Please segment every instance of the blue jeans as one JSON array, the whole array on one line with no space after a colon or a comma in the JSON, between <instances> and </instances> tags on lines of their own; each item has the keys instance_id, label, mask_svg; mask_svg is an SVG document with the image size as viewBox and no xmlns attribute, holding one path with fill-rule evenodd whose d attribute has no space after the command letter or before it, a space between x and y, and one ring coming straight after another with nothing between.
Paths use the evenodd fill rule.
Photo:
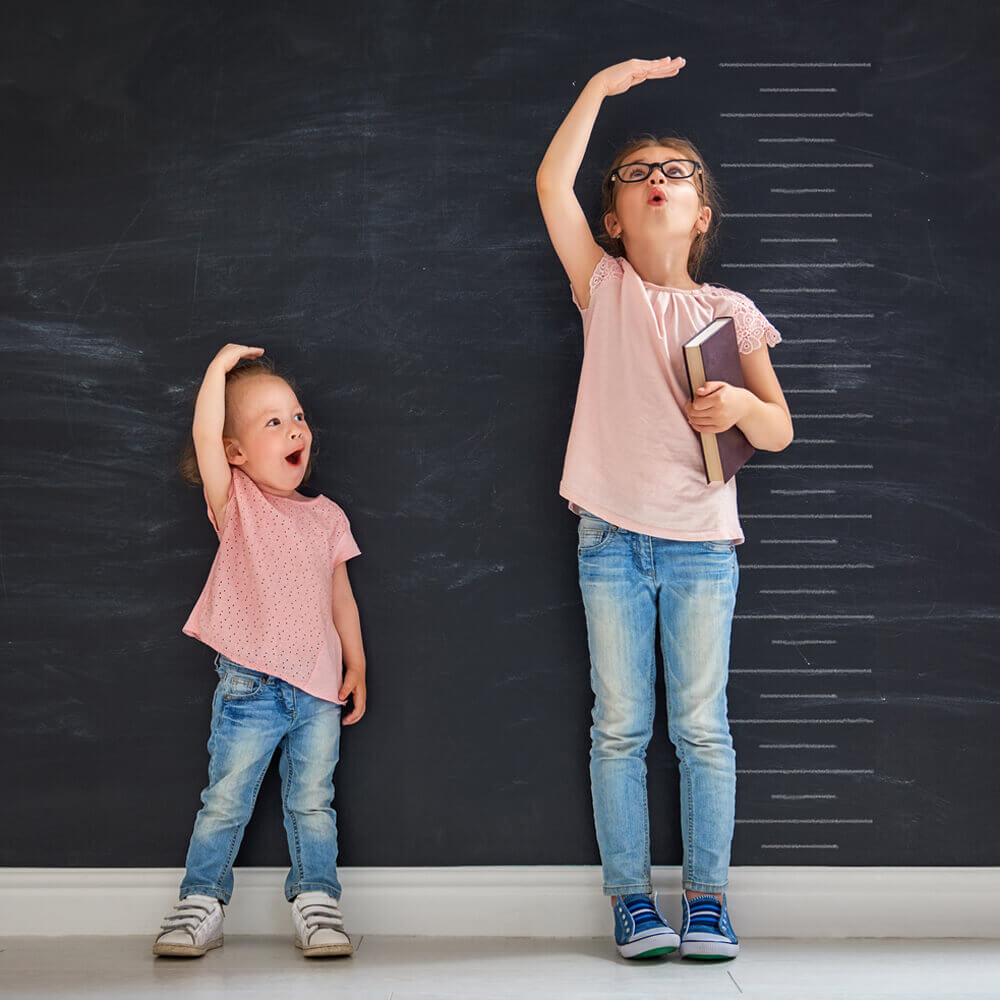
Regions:
<instances>
[{"instance_id":1,"label":"blue jeans","mask_svg":"<svg viewBox=\"0 0 1000 1000\"><path fill-rule=\"evenodd\" d=\"M218 653L215 663L219 678L212 705L208 786L200 793L203 806L197 814L186 860L186 872L180 890L181 899L196 892L230 902L234 884L232 868L265 774L276 748L280 748L279 766L283 810L291 863L284 889L288 901L303 891L322 890L339 899L342 891L337 876L337 831L332 778L339 754L341 706L313 696L276 677L243 667Z\"/></svg>"},{"instance_id":2,"label":"blue jeans","mask_svg":"<svg viewBox=\"0 0 1000 1000\"><path fill-rule=\"evenodd\" d=\"M721 893L727 885L735 806L735 753L728 725L726 692L730 636L740 570L732 540L686 541L664 539L633 533L580 510L578 561L580 584L586 614L594 701L590 771L596 831L602 861L604 894L651 893L649 824L645 754L654 726L655 636L659 624L667 694L668 732L679 762L684 889Z\"/></svg>"}]
</instances>

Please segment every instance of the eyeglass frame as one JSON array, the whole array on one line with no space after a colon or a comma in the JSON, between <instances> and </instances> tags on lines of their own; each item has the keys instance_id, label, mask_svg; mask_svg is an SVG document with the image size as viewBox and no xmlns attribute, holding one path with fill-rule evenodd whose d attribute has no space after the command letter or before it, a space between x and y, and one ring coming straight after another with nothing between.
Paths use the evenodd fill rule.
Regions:
<instances>
[{"instance_id":1,"label":"eyeglass frame","mask_svg":"<svg viewBox=\"0 0 1000 1000\"><path fill-rule=\"evenodd\" d=\"M670 180L688 179L697 173L701 183L702 191L704 191L703 165L698 161L685 158L673 158L664 161L651 163L644 161L632 161L620 165L613 170L609 176L610 180L628 184L639 183L648 179L652 175L655 168L659 168L665 179ZM670 178L666 173L664 166L669 163L682 163L694 164L691 173L680 178ZM620 176L619 171L625 167L633 165L645 166L649 168L648 172L642 177L635 180L628 180Z\"/></svg>"}]
</instances>

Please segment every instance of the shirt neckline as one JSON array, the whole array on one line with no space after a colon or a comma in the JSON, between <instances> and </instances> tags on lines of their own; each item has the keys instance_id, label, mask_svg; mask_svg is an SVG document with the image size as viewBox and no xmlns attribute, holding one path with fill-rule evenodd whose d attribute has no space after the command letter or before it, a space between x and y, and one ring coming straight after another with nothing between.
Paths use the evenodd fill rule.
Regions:
<instances>
[{"instance_id":1,"label":"shirt neckline","mask_svg":"<svg viewBox=\"0 0 1000 1000\"><path fill-rule=\"evenodd\" d=\"M683 294L689 294L706 291L709 287L708 283L704 283L696 288L686 289L677 288L672 286L664 286L653 283L640 278L644 286L650 288L660 291L665 291Z\"/></svg>"},{"instance_id":2,"label":"shirt neckline","mask_svg":"<svg viewBox=\"0 0 1000 1000\"><path fill-rule=\"evenodd\" d=\"M643 286L660 291L664 291L682 294L690 294L707 291L710 286L708 283L703 283L699 287L688 289L660 285L647 281L641 277L626 257L621 257L622 262L632 270L634 275L639 279Z\"/></svg>"}]
</instances>

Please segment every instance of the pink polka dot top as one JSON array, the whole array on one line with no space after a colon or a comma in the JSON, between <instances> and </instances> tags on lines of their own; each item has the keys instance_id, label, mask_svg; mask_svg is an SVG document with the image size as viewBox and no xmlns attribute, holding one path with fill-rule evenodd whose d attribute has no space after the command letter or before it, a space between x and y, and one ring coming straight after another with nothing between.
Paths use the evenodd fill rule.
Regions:
<instances>
[{"instance_id":1,"label":"pink polka dot top","mask_svg":"<svg viewBox=\"0 0 1000 1000\"><path fill-rule=\"evenodd\" d=\"M205 585L182 630L243 666L273 675L316 697L343 705L338 696L343 674L342 645L332 617L334 569L338 564L360 554L343 509L326 497L276 496L262 491L244 471L234 466L222 533L205 495L208 516L219 537L219 546Z\"/></svg>"}]
</instances>

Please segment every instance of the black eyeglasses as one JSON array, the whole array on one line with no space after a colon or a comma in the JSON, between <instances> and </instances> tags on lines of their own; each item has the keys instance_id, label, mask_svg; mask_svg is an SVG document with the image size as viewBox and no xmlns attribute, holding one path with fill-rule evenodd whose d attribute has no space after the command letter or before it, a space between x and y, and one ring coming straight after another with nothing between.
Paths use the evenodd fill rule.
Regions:
<instances>
[{"instance_id":1,"label":"black eyeglasses","mask_svg":"<svg viewBox=\"0 0 1000 1000\"><path fill-rule=\"evenodd\" d=\"M697 171L701 174L702 166L697 161L686 159L674 159L656 163L650 163L639 161L621 165L613 171L610 176L611 180L616 180L626 183L636 183L647 179L652 173L654 169L658 167L667 179L682 179L690 177Z\"/></svg>"}]
</instances>

